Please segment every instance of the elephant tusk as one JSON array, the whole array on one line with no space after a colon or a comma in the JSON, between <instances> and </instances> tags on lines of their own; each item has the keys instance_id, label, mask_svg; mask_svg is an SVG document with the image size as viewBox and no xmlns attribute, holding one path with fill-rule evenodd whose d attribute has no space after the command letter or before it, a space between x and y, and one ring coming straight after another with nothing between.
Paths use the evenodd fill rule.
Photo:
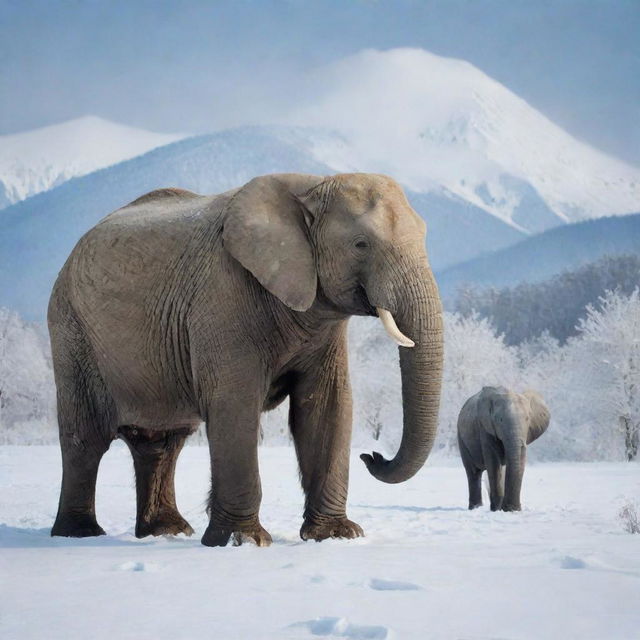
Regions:
<instances>
[{"instance_id":1,"label":"elephant tusk","mask_svg":"<svg viewBox=\"0 0 640 640\"><path fill-rule=\"evenodd\" d=\"M415 347L415 342L403 334L399 329L391 313L385 309L377 307L376 309L380 319L387 333L399 346L408 347Z\"/></svg>"}]
</instances>

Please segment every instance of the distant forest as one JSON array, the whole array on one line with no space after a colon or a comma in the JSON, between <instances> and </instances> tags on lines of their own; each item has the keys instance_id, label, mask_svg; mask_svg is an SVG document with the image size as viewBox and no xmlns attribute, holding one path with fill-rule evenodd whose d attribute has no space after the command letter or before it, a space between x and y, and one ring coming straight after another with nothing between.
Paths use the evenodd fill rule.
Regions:
<instances>
[{"instance_id":1,"label":"distant forest","mask_svg":"<svg viewBox=\"0 0 640 640\"><path fill-rule=\"evenodd\" d=\"M600 298L609 290L628 295L640 284L640 254L607 256L571 271L565 271L543 282L534 284L523 283L514 287L477 289L466 287L459 289L455 302L455 311L465 318L475 313L489 320L498 334L503 334L505 342L510 345L516 345L547 333L562 344L570 337L576 335L578 319L583 316L587 306L598 307Z\"/></svg>"}]
</instances>

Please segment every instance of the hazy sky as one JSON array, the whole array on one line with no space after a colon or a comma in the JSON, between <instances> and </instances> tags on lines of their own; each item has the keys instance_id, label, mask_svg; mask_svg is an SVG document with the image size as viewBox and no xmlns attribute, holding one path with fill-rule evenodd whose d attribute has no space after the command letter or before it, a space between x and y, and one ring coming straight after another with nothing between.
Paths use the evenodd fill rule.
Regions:
<instances>
[{"instance_id":1,"label":"hazy sky","mask_svg":"<svg viewBox=\"0 0 640 640\"><path fill-rule=\"evenodd\" d=\"M464 58L494 77L573 134L610 153L640 165L640 0L514 0L366 1L238 0L234 2L135 0L124 2L99 0L0 0L0 133L12 133L88 114L154 130L200 132L241 124L269 121L298 96L305 72L364 48L421 47L438 54Z\"/></svg>"}]
</instances>

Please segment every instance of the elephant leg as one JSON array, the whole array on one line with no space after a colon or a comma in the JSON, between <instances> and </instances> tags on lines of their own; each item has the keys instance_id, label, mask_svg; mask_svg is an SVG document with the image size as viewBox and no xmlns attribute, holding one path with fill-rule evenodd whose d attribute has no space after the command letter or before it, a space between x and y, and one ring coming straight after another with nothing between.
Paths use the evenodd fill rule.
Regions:
<instances>
[{"instance_id":1,"label":"elephant leg","mask_svg":"<svg viewBox=\"0 0 640 640\"><path fill-rule=\"evenodd\" d=\"M501 509L505 491L503 459L503 451L502 444L494 437L484 434L481 437L483 457L487 471L490 490L490 507L493 512Z\"/></svg>"},{"instance_id":2,"label":"elephant leg","mask_svg":"<svg viewBox=\"0 0 640 640\"><path fill-rule=\"evenodd\" d=\"M521 507L520 496L523 477L526 461L526 447L523 443L517 451L516 449L514 460L508 453L507 455L505 493L505 498L502 505L502 510L507 511L520 511Z\"/></svg>"},{"instance_id":3,"label":"elephant leg","mask_svg":"<svg viewBox=\"0 0 640 640\"><path fill-rule=\"evenodd\" d=\"M95 510L95 488L100 460L109 447L114 436L113 417L115 413L112 402L99 376L89 363L89 358L82 354L75 354L84 361L82 368L74 356L56 360L57 407L63 470L58 512L51 532L51 536L82 537L105 535L104 531L97 522ZM77 349L83 349L80 336L76 344Z\"/></svg>"},{"instance_id":4,"label":"elephant leg","mask_svg":"<svg viewBox=\"0 0 640 640\"><path fill-rule=\"evenodd\" d=\"M458 439L460 453L467 477L468 481L469 499L469 509L471 510L482 506L482 497L481 484L482 470L476 466L467 447L460 437Z\"/></svg>"},{"instance_id":5,"label":"elephant leg","mask_svg":"<svg viewBox=\"0 0 640 640\"><path fill-rule=\"evenodd\" d=\"M365 535L360 526L346 518L346 508L348 485L352 411L351 391L349 383L345 343L342 335L339 344L330 346L327 355L313 362L313 367L298 376L291 394L290 413L290 426L298 459L302 485L305 495L304 521L300 533L302 539L353 538Z\"/></svg>"},{"instance_id":6,"label":"elephant leg","mask_svg":"<svg viewBox=\"0 0 640 640\"><path fill-rule=\"evenodd\" d=\"M119 428L119 434L129 447L133 457L136 478L137 512L135 535L140 538L150 535L179 534L192 535L193 529L177 510L174 483L177 458L185 443L187 437L192 433L192 429L181 429L170 431L155 431L129 426Z\"/></svg>"},{"instance_id":7,"label":"elephant leg","mask_svg":"<svg viewBox=\"0 0 640 640\"><path fill-rule=\"evenodd\" d=\"M57 515L51 531L51 536L82 537L105 535L105 530L97 523L95 509L95 494L98 469L101 458L108 449L108 443L99 445L76 439L72 436L64 436L60 437L63 471L61 491Z\"/></svg>"},{"instance_id":8,"label":"elephant leg","mask_svg":"<svg viewBox=\"0 0 640 640\"><path fill-rule=\"evenodd\" d=\"M209 546L225 546L231 538L234 546L246 541L253 541L259 546L269 546L273 539L259 522L259 509L262 496L258 465L259 422L264 396L239 391L239 387L225 394L221 392L216 394L218 398L208 409L207 428L211 459L212 475L212 485L208 508L210 521L202 539L202 544Z\"/></svg>"}]
</instances>

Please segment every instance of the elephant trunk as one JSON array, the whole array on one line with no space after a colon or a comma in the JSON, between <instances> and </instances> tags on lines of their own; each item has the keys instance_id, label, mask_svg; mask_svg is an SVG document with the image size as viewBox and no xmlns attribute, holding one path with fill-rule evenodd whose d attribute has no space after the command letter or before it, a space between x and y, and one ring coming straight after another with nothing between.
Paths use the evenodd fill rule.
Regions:
<instances>
[{"instance_id":1,"label":"elephant trunk","mask_svg":"<svg viewBox=\"0 0 640 640\"><path fill-rule=\"evenodd\" d=\"M401 338L395 340L402 344L401 339L410 339L405 346L399 346L399 351L402 385L403 415L403 431L400 446L394 458L388 461L377 452L360 455L371 474L383 482L398 483L409 479L423 466L432 448L436 436L442 372L443 350L442 310L436 283L427 262L423 260L416 270L404 274L391 306L396 310L395 318ZM416 346L409 345L413 341Z\"/></svg>"},{"instance_id":2,"label":"elephant trunk","mask_svg":"<svg viewBox=\"0 0 640 640\"><path fill-rule=\"evenodd\" d=\"M505 480L505 493L502 505L502 510L507 511L517 511L521 510L520 496L526 458L526 445L517 427L514 423L514 428L505 434L504 442L506 471Z\"/></svg>"}]
</instances>

